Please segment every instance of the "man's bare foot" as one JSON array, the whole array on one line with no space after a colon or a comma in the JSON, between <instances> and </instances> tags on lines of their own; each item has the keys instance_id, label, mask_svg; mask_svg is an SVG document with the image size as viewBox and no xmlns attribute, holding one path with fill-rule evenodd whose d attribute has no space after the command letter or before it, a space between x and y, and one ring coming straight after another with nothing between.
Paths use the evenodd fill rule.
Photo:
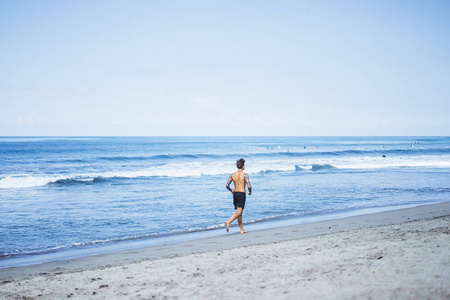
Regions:
<instances>
[{"instance_id":1,"label":"man's bare foot","mask_svg":"<svg viewBox=\"0 0 450 300\"><path fill-rule=\"evenodd\" d=\"M244 230L241 230L241 234L244 234L248 232Z\"/></svg>"},{"instance_id":2,"label":"man's bare foot","mask_svg":"<svg viewBox=\"0 0 450 300\"><path fill-rule=\"evenodd\" d=\"M225 223L226 227L226 231L229 232L229 224L227 220Z\"/></svg>"}]
</instances>

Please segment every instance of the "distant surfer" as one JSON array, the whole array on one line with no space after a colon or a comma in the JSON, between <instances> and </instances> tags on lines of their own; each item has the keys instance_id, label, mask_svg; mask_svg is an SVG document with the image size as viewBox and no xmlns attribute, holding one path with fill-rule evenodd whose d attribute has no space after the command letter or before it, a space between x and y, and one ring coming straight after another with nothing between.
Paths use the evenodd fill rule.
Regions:
<instances>
[{"instance_id":1,"label":"distant surfer","mask_svg":"<svg viewBox=\"0 0 450 300\"><path fill-rule=\"evenodd\" d=\"M242 158L235 163L238 169L235 173L231 174L227 182L226 188L233 194L233 203L235 207L236 211L225 224L227 232L229 232L229 228L231 223L237 218L240 229L241 234L247 233L243 227L242 216L243 210L245 206L246 197L246 193L245 186L247 185L249 191L248 195L251 195L252 190L248 175L242 171L245 169L245 160ZM231 182L233 182L235 187L233 191L230 187Z\"/></svg>"}]
</instances>

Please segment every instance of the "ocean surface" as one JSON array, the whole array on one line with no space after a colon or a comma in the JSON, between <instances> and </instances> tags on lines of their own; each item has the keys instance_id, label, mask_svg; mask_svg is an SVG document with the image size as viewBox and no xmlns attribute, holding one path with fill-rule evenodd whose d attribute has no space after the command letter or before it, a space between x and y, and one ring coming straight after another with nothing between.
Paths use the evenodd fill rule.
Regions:
<instances>
[{"instance_id":1,"label":"ocean surface","mask_svg":"<svg viewBox=\"0 0 450 300\"><path fill-rule=\"evenodd\" d=\"M235 160L244 157L254 194L248 196L243 218L247 230L292 223L334 218L341 215L352 215L446 201L450 201L450 137L98 137L75 138L35 137L0 137L0 268L29 264L199 237L225 234L224 223L234 211L231 194L225 187L229 175L236 170ZM231 227L231 233L238 232L238 227Z\"/></svg>"}]
</instances>

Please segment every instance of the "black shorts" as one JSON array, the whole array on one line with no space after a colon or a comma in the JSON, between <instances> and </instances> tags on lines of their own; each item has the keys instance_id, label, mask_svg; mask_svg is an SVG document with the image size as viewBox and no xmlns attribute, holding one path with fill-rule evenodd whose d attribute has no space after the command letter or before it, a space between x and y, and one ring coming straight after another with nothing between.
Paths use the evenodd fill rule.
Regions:
<instances>
[{"instance_id":1,"label":"black shorts","mask_svg":"<svg viewBox=\"0 0 450 300\"><path fill-rule=\"evenodd\" d=\"M238 207L242 207L243 210L245 206L246 197L246 193L244 192L234 192L233 195L233 203L235 207L236 210Z\"/></svg>"}]
</instances>

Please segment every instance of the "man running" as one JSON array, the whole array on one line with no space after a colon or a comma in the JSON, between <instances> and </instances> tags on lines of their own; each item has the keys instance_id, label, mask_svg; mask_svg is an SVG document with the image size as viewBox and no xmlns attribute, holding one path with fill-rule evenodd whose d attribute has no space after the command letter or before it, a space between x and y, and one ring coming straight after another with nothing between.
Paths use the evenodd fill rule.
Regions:
<instances>
[{"instance_id":1,"label":"man running","mask_svg":"<svg viewBox=\"0 0 450 300\"><path fill-rule=\"evenodd\" d=\"M227 232L229 232L229 228L231 223L237 218L240 229L241 234L248 233L243 229L242 216L243 210L245 206L246 196L245 185L247 185L249 191L248 195L251 195L252 190L248 175L242 171L245 169L245 160L242 158L235 163L238 169L235 173L231 174L228 180L226 187L233 195L233 203L235 207L236 211L225 224ZM230 187L231 182L233 182L235 188L233 191Z\"/></svg>"}]
</instances>

